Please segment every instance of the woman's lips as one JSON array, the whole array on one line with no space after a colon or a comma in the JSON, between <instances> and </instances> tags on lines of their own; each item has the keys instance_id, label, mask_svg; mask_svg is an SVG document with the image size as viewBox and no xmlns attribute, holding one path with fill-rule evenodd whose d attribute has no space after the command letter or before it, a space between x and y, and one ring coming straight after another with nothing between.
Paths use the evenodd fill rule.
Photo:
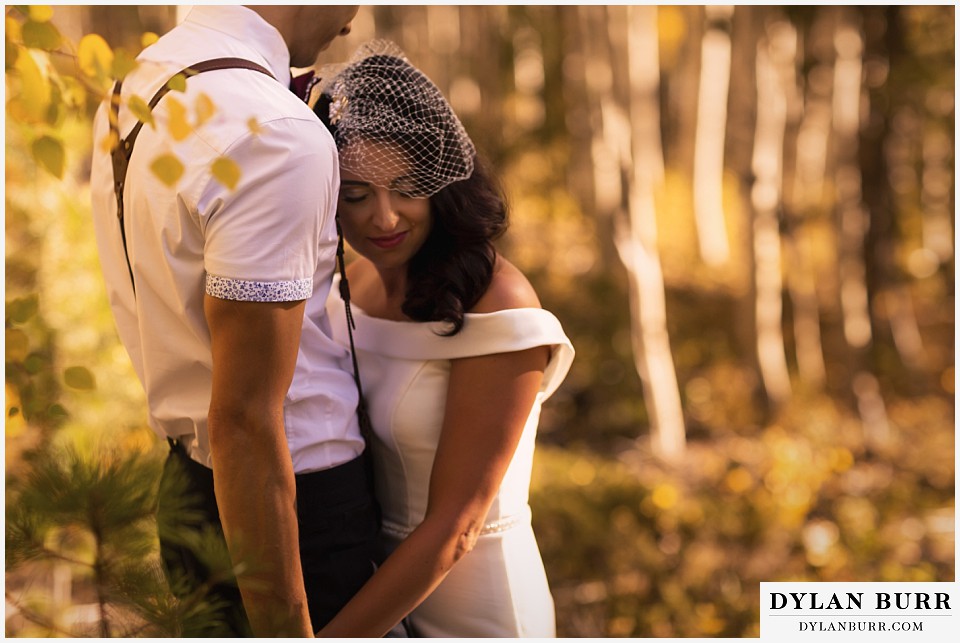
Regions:
<instances>
[{"instance_id":1,"label":"woman's lips","mask_svg":"<svg viewBox=\"0 0 960 643\"><path fill-rule=\"evenodd\" d=\"M404 231L393 235L378 237L368 237L369 242L382 249L387 249L392 248L400 244L405 239L409 232Z\"/></svg>"}]
</instances>

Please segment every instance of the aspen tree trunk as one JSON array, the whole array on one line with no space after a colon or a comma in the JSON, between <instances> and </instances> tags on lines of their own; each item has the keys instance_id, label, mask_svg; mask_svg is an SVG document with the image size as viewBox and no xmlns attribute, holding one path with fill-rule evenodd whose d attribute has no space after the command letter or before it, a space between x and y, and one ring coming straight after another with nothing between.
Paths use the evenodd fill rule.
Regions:
<instances>
[{"instance_id":1,"label":"aspen tree trunk","mask_svg":"<svg viewBox=\"0 0 960 643\"><path fill-rule=\"evenodd\" d=\"M819 43L832 37L832 23L821 13L811 26L810 40L814 43L804 55L815 61L805 79L803 95L797 98L803 102L798 111L801 116L795 140L791 181L785 182L791 189L785 190L786 216L790 223L790 233L784 241L788 268L785 273L792 305L794 338L799 379L808 386L818 389L825 385L826 369L820 327L820 307L817 279L813 266L814 243L807 230L806 217L818 211L823 202L831 123L831 84L824 81L832 77L832 54L824 60L818 55Z\"/></svg>"},{"instance_id":2,"label":"aspen tree trunk","mask_svg":"<svg viewBox=\"0 0 960 643\"><path fill-rule=\"evenodd\" d=\"M762 379L767 396L774 407L782 405L790 396L791 390L782 329L782 284L781 244L778 215L781 201L783 144L787 110L783 65L793 65L797 38L795 29L787 21L777 21L769 29L757 48L757 119L752 168L755 180L751 195L754 217L755 286L756 290L755 310L757 330L757 353Z\"/></svg>"},{"instance_id":3,"label":"aspen tree trunk","mask_svg":"<svg viewBox=\"0 0 960 643\"><path fill-rule=\"evenodd\" d=\"M869 219L862 200L861 172L858 161L863 41L857 28L845 21L838 26L835 41L837 57L834 70L833 117L835 143L837 204L839 218L840 284L844 334L848 344L855 350L867 347L872 338L871 325L869 316L865 266L862 255Z\"/></svg>"},{"instance_id":4,"label":"aspen tree trunk","mask_svg":"<svg viewBox=\"0 0 960 643\"><path fill-rule=\"evenodd\" d=\"M618 230L617 245L629 275L632 330L636 366L643 385L644 397L650 418L653 450L666 461L676 461L685 450L685 429L679 391L666 324L665 292L657 244L655 188L663 182L663 159L660 135L659 84L656 18L657 7L628 7L625 12L628 26L627 53L629 77L629 121L632 131L627 157L628 213L625 224Z\"/></svg>"},{"instance_id":5,"label":"aspen tree trunk","mask_svg":"<svg viewBox=\"0 0 960 643\"><path fill-rule=\"evenodd\" d=\"M614 230L614 219L623 202L621 179L620 142L609 124L618 118L625 121L622 111L617 113L612 64L612 55L610 39L596 36L607 32L608 8L602 5L580 5L575 7L579 41L582 45L582 95L589 135L585 149L589 154L580 154L589 160L593 208L605 234L599 234L600 262L604 269L612 269L617 255ZM628 124L623 130L624 135L629 136Z\"/></svg>"},{"instance_id":6,"label":"aspen tree trunk","mask_svg":"<svg viewBox=\"0 0 960 643\"><path fill-rule=\"evenodd\" d=\"M723 193L724 149L727 118L727 100L730 81L731 59L730 21L734 11L733 6L705 6L707 26L702 42L700 77L695 146L694 150L693 201L701 257L708 266L720 266L728 261L730 252L722 201Z\"/></svg>"},{"instance_id":7,"label":"aspen tree trunk","mask_svg":"<svg viewBox=\"0 0 960 643\"><path fill-rule=\"evenodd\" d=\"M878 381L865 365L866 352L872 340L872 328L870 316L865 262L863 258L864 246L870 221L863 199L859 154L860 116L863 102L862 79L864 44L862 35L849 10L838 8L839 20L835 36L836 60L834 72L833 113L837 200L840 234L839 246L840 294L844 334L852 353L853 374L852 386L868 445L876 446L885 443L891 433Z\"/></svg>"},{"instance_id":8,"label":"aspen tree trunk","mask_svg":"<svg viewBox=\"0 0 960 643\"><path fill-rule=\"evenodd\" d=\"M786 275L788 288L793 308L794 336L798 373L801 381L811 388L821 389L826 379L826 370L820 328L820 309L816 289L815 276L810 268L808 257L812 251L796 232L785 240L787 263L791 266Z\"/></svg>"},{"instance_id":9,"label":"aspen tree trunk","mask_svg":"<svg viewBox=\"0 0 960 643\"><path fill-rule=\"evenodd\" d=\"M486 5L460 6L460 56L468 51L471 58L469 66L464 69L467 75L466 81L475 89L479 99L474 118L476 129L481 134L472 136L484 144L480 146L491 154L502 146L504 134L503 82L501 78L500 59L501 39L490 35L500 33L507 18L507 7ZM494 158L490 160L495 163L498 159Z\"/></svg>"},{"instance_id":10,"label":"aspen tree trunk","mask_svg":"<svg viewBox=\"0 0 960 643\"><path fill-rule=\"evenodd\" d=\"M447 5L427 5L426 9L426 39L420 43L425 47L422 60L430 60L432 64L428 75L448 98L450 95L450 87L460 56L466 56L468 52L458 52L460 37L459 7Z\"/></svg>"}]
</instances>

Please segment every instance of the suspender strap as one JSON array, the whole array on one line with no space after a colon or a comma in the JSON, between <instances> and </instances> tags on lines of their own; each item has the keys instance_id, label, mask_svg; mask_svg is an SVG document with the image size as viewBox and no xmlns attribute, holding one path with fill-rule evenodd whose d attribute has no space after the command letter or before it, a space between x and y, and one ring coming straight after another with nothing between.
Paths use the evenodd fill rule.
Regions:
<instances>
[{"instance_id":1,"label":"suspender strap","mask_svg":"<svg viewBox=\"0 0 960 643\"><path fill-rule=\"evenodd\" d=\"M124 251L132 286L136 294L135 284L126 239L123 196L127 170L135 142L144 124L140 119L128 135L121 140L119 130L119 110L121 99L121 89L122 81L118 81L114 86L110 104L110 113L109 117L110 129L116 138L117 142L111 153L114 179L114 187L117 203L117 214ZM260 72L273 78L272 73L264 67L251 61L239 58L217 58L197 63L180 71L177 75L182 75L187 78L208 71L237 68ZM157 92L147 105L151 111L170 90L169 80Z\"/></svg>"},{"instance_id":2,"label":"suspender strap","mask_svg":"<svg viewBox=\"0 0 960 643\"><path fill-rule=\"evenodd\" d=\"M128 252L125 230L123 194L127 170L135 142L144 124L140 119L129 134L122 140L119 135L119 115L121 80L114 85L110 106L110 129L119 141L111 153L114 177L114 185L117 202L117 213L124 250L132 286L136 294L132 268ZM362 435L368 444L373 436L372 426L365 403L353 339L354 322L350 305L350 295L345 270L344 245L340 223L337 217L336 224L338 234L337 261L341 276L340 293L345 305L354 379L358 394L358 420ZM220 58L197 63L178 72L188 78L207 71L236 68L257 71L273 78L272 73L262 66L247 60L238 58ZM154 96L147 105L151 111L170 90L169 80ZM372 479L372 463L368 456L365 463L368 477ZM178 445L171 441L171 449Z\"/></svg>"}]
</instances>

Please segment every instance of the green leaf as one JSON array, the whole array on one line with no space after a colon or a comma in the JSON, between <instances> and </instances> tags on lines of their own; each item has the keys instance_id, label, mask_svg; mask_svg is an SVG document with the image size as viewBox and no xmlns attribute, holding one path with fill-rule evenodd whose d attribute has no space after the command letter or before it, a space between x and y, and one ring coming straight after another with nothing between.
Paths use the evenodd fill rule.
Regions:
<instances>
[{"instance_id":1,"label":"green leaf","mask_svg":"<svg viewBox=\"0 0 960 643\"><path fill-rule=\"evenodd\" d=\"M94 390L96 386L94 375L86 367L78 366L68 367L64 372L64 381L66 385L72 388L80 390Z\"/></svg>"},{"instance_id":2,"label":"green leaf","mask_svg":"<svg viewBox=\"0 0 960 643\"><path fill-rule=\"evenodd\" d=\"M62 44L62 38L56 27L51 22L40 22L33 20L27 20L22 27L22 35L24 45L30 48L34 48L49 51L57 49Z\"/></svg>"},{"instance_id":3,"label":"green leaf","mask_svg":"<svg viewBox=\"0 0 960 643\"><path fill-rule=\"evenodd\" d=\"M151 163L150 168L154 175L162 182L169 187L173 187L183 174L184 166L177 157L172 154L165 154L158 157Z\"/></svg>"},{"instance_id":4,"label":"green leaf","mask_svg":"<svg viewBox=\"0 0 960 643\"><path fill-rule=\"evenodd\" d=\"M34 375L40 372L45 368L47 361L41 354L33 353L26 358L23 363L26 371L30 374Z\"/></svg>"},{"instance_id":5,"label":"green leaf","mask_svg":"<svg viewBox=\"0 0 960 643\"><path fill-rule=\"evenodd\" d=\"M113 77L119 80L123 80L130 72L137 68L138 64L134 57L129 54L126 50L119 48L114 51L114 56L111 67L111 73Z\"/></svg>"},{"instance_id":6,"label":"green leaf","mask_svg":"<svg viewBox=\"0 0 960 643\"><path fill-rule=\"evenodd\" d=\"M56 127L60 119L64 105L63 96L60 87L57 83L51 83L51 98L46 115L46 123L52 126Z\"/></svg>"},{"instance_id":7,"label":"green leaf","mask_svg":"<svg viewBox=\"0 0 960 643\"><path fill-rule=\"evenodd\" d=\"M35 140L31 146L31 151L35 160L55 177L59 179L63 177L65 166L65 151L61 141L51 136L47 135Z\"/></svg>"},{"instance_id":8,"label":"green leaf","mask_svg":"<svg viewBox=\"0 0 960 643\"><path fill-rule=\"evenodd\" d=\"M221 156L212 163L211 167L211 171L214 178L230 190L234 190L241 176L241 171L237 163L225 156Z\"/></svg>"},{"instance_id":9,"label":"green leaf","mask_svg":"<svg viewBox=\"0 0 960 643\"><path fill-rule=\"evenodd\" d=\"M22 362L26 358L29 353L29 338L26 333L21 330L13 328L6 328L5 333L6 361Z\"/></svg>"},{"instance_id":10,"label":"green leaf","mask_svg":"<svg viewBox=\"0 0 960 643\"><path fill-rule=\"evenodd\" d=\"M34 293L7 303L7 316L15 323L23 323L27 321L37 313L39 306L39 295Z\"/></svg>"},{"instance_id":11,"label":"green leaf","mask_svg":"<svg viewBox=\"0 0 960 643\"><path fill-rule=\"evenodd\" d=\"M132 113L140 120L154 128L155 128L155 122L152 113L152 111L146 101L139 96L133 94L128 101L128 106Z\"/></svg>"},{"instance_id":12,"label":"green leaf","mask_svg":"<svg viewBox=\"0 0 960 643\"><path fill-rule=\"evenodd\" d=\"M184 92L186 89L186 78L184 74L180 73L175 75L168 81L167 86L173 91Z\"/></svg>"}]
</instances>

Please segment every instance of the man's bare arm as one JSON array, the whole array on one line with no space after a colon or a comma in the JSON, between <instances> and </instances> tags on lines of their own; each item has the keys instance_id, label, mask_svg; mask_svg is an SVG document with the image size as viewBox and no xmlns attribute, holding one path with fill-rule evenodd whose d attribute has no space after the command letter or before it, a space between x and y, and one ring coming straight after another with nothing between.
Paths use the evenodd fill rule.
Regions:
<instances>
[{"instance_id":1,"label":"man's bare arm","mask_svg":"<svg viewBox=\"0 0 960 643\"><path fill-rule=\"evenodd\" d=\"M217 501L232 560L250 571L239 575L239 586L254 636L312 636L299 552L294 473L284 431L283 402L294 373L305 302L266 303L233 301L205 296L204 309L211 334L213 363L213 384L208 420Z\"/></svg>"}]
</instances>

